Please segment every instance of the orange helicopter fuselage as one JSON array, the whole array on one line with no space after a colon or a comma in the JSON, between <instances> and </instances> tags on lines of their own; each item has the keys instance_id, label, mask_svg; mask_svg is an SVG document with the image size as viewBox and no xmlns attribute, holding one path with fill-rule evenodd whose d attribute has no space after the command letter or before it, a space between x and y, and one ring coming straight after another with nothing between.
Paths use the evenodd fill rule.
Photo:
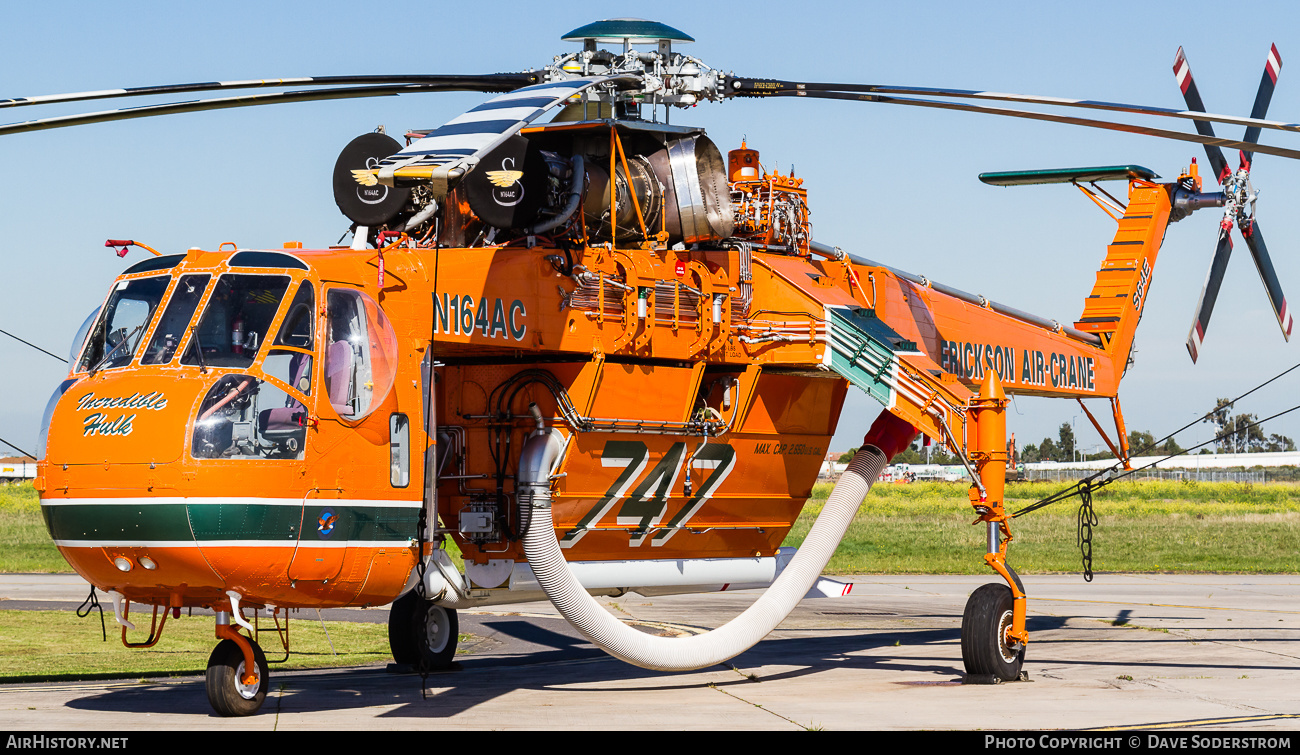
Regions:
<instances>
[{"instance_id":1,"label":"orange helicopter fuselage","mask_svg":"<svg viewBox=\"0 0 1300 755\"><path fill-rule=\"evenodd\" d=\"M851 382L862 382L888 409L957 451L965 447L971 391L987 370L997 370L1009 394L1115 397L1169 211L1167 187L1134 180L1130 208L1073 335L1027 322L902 277L893 269L756 244L710 250L668 249L649 238L639 245L589 244L562 249L512 242L473 248L302 249L193 251L124 272L104 305L130 319L126 298L139 289L136 319L99 334L100 351L77 362L50 406L37 482L47 526L67 561L93 584L137 602L167 606L218 606L233 589L248 606L309 607L386 604L407 589L421 548L450 535L473 565L524 563L514 491L518 450L537 423L531 404L569 443L552 483L557 536L571 561L744 558L774 555L811 493ZM840 336L883 325L885 366L853 373ZM425 458L437 466L431 508L425 511ZM429 363L436 377L429 409Z\"/></svg>"}]
</instances>

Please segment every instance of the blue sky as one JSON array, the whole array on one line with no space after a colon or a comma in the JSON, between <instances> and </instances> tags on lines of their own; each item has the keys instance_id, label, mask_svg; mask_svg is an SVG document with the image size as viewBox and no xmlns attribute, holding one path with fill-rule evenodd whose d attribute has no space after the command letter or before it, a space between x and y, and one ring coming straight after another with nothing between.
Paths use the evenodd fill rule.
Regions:
<instances>
[{"instance_id":1,"label":"blue sky","mask_svg":"<svg viewBox=\"0 0 1300 755\"><path fill-rule=\"evenodd\" d=\"M1270 42L1277 44L1285 63L1269 117L1300 122L1300 13L1292 3L1237 3L1230 18L1212 3L763 3L713 5L695 2L523 4L497 2L386 4L353 2L9 4L0 27L7 63L0 71L0 97L191 81L358 73L482 73L533 68L574 47L559 36L591 20L616 16L651 18L678 27L698 40L684 49L717 68L750 76L985 89L1183 107L1170 66L1183 45L1209 110L1248 115ZM313 246L335 243L349 225L333 204L329 177L337 153L351 138L383 123L390 131L439 125L479 102L479 94L444 94L279 106L162 117L4 137L0 142L7 179L0 187L0 327L60 353L125 263L103 247L104 238L131 237L168 252L232 241L244 247L276 247L291 239ZM1076 319L1115 225L1071 186L994 189L975 180L982 171L1138 163L1169 179L1202 151L1197 145L1003 118L856 103L773 100L707 104L673 115L673 122L703 125L725 151L745 137L765 160L806 178L817 239L1065 323ZM1193 367L1183 346L1213 249L1218 215L1205 211L1170 227L1154 276L1134 361L1120 391L1129 427L1162 434L1207 411L1217 396L1235 395L1300 360L1295 344L1284 344L1245 245L1238 242L1199 363ZM1259 214L1284 289L1300 303L1300 163L1260 155L1253 174L1261 194ZM45 400L65 370L58 362L0 337L0 436L31 449ZM1019 398L1008 421L1021 442L1036 442L1073 419L1084 447L1100 442L1074 402ZM854 391L832 447L854 447L877 411L869 399ZM1238 409L1265 416L1294 403L1298 377L1255 394ZM119 106L84 104L7 111L3 122ZM1265 428L1300 438L1300 417L1289 417ZM1297 136L1272 132L1265 142L1300 148ZM1207 427L1179 438L1186 444L1210 437ZM1162 120L1151 125L1190 131L1190 123Z\"/></svg>"}]
</instances>

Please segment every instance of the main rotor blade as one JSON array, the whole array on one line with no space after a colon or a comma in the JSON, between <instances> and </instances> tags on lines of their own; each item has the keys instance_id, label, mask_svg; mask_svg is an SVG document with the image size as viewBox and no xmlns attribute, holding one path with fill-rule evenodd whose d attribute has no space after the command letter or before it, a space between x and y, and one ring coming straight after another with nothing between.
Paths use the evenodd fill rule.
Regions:
<instances>
[{"instance_id":1,"label":"main rotor blade","mask_svg":"<svg viewBox=\"0 0 1300 755\"><path fill-rule=\"evenodd\" d=\"M1193 363L1197 361L1199 349L1202 344L1232 250L1231 225L1220 228L1218 245L1198 301L1195 318L1186 344Z\"/></svg>"},{"instance_id":2,"label":"main rotor blade","mask_svg":"<svg viewBox=\"0 0 1300 755\"><path fill-rule=\"evenodd\" d=\"M286 103L387 96L409 93L452 91L464 91L464 87L448 84L403 84L397 85L309 90L247 95L206 100L197 100L57 117L0 125L0 136L17 133L121 120L191 112Z\"/></svg>"},{"instance_id":3,"label":"main rotor blade","mask_svg":"<svg viewBox=\"0 0 1300 755\"><path fill-rule=\"evenodd\" d=\"M500 95L455 118L394 154L381 160L375 169L351 171L361 185L396 185L399 180L429 181L435 198L442 199L453 184L478 165L481 160L511 137L549 110L594 87L605 85L617 88L635 85L641 80L638 74L624 73L611 76L588 76L530 86Z\"/></svg>"},{"instance_id":4,"label":"main rotor blade","mask_svg":"<svg viewBox=\"0 0 1300 755\"><path fill-rule=\"evenodd\" d=\"M1289 341L1293 323L1287 304L1260 230L1256 222L1252 221L1247 224L1243 223L1239 227L1250 250L1285 339Z\"/></svg>"},{"instance_id":5,"label":"main rotor blade","mask_svg":"<svg viewBox=\"0 0 1300 755\"><path fill-rule=\"evenodd\" d=\"M822 91L782 91L770 93L766 96L780 96L850 100L946 109L1037 120L1145 135L1181 141L1238 149L1252 147L1256 152L1294 159L1300 159L1300 151L1264 145L1250 145L1241 141L1113 122L979 105L929 100L901 98L880 95Z\"/></svg>"},{"instance_id":6,"label":"main rotor blade","mask_svg":"<svg viewBox=\"0 0 1300 755\"><path fill-rule=\"evenodd\" d=\"M1181 45L1177 52L1173 70L1185 100L1190 110L1203 112L1205 107L1193 78ZM1229 172L1228 163L1221 149L1205 142L1205 149L1208 159L1217 181L1222 185ZM1204 120L1196 120L1195 125L1198 133L1205 137L1214 138L1215 134L1212 125Z\"/></svg>"},{"instance_id":7,"label":"main rotor blade","mask_svg":"<svg viewBox=\"0 0 1300 755\"><path fill-rule=\"evenodd\" d=\"M1274 43L1270 50L1252 110L1251 118L1263 118L1270 104L1282 63L1281 58ZM1252 126L1245 130L1244 141L1251 143L1257 142L1260 134L1260 127ZM1248 169L1253 157L1252 151L1244 150L1242 154L1243 167Z\"/></svg>"},{"instance_id":8,"label":"main rotor blade","mask_svg":"<svg viewBox=\"0 0 1300 755\"><path fill-rule=\"evenodd\" d=\"M974 90L917 87L780 81L740 78L730 78L727 91L734 96L760 97L792 92L827 91L936 96L952 98L1018 102L1051 106L1083 108L1185 119L1199 122L1210 121L1243 126L1259 129L1266 128L1300 133L1300 124L1263 120L1261 114L1248 117L1206 113L1201 109L1193 107L1187 110L1102 101L1052 97Z\"/></svg>"},{"instance_id":9,"label":"main rotor blade","mask_svg":"<svg viewBox=\"0 0 1300 755\"><path fill-rule=\"evenodd\" d=\"M406 84L436 84L453 85L467 90L489 92L503 92L536 83L541 79L535 72L522 72L481 75L372 75L304 77L177 84L90 91L83 92L0 99L0 108L50 104L101 99L223 90L302 86L379 85Z\"/></svg>"}]
</instances>

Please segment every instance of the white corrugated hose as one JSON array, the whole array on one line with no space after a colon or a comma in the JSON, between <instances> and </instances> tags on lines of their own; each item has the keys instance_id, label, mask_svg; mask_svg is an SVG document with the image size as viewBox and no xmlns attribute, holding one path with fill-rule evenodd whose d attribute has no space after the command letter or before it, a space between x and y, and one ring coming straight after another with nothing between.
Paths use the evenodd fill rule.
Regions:
<instances>
[{"instance_id":1,"label":"white corrugated hose","mask_svg":"<svg viewBox=\"0 0 1300 755\"><path fill-rule=\"evenodd\" d=\"M864 446L853 458L832 491L814 525L791 562L753 605L723 626L698 635L674 638L649 635L619 621L598 604L583 588L569 568L554 532L548 481L544 474L521 485L520 506L532 508L524 536L524 552L540 585L555 607L583 636L613 656L643 668L664 671L690 671L721 663L751 648L785 619L817 580L833 554L870 489L889 460L875 446ZM544 450L548 437L540 433L530 438L522 456L553 461L558 452ZM544 462L530 466L550 471L550 464ZM521 458L520 471L526 466Z\"/></svg>"}]
</instances>

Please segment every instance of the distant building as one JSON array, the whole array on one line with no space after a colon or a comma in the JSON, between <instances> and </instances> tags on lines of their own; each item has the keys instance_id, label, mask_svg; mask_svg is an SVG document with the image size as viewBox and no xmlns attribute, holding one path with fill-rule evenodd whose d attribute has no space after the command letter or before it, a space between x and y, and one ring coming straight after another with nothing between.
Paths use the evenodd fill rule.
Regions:
<instances>
[{"instance_id":1,"label":"distant building","mask_svg":"<svg viewBox=\"0 0 1300 755\"><path fill-rule=\"evenodd\" d=\"M1287 452L1271 452L1236 454L1188 454L1171 457L1155 456L1134 457L1129 461L1135 469L1153 464L1160 469L1208 469L1292 466L1300 466L1300 451ZM1116 460L1111 458L1094 461L1062 462L1034 462L1025 465L1028 470L1060 470L1067 469L1090 470L1105 470L1116 464Z\"/></svg>"},{"instance_id":2,"label":"distant building","mask_svg":"<svg viewBox=\"0 0 1300 755\"><path fill-rule=\"evenodd\" d=\"M0 481L33 479L36 475L36 459L27 456L7 457L0 458Z\"/></svg>"}]
</instances>

